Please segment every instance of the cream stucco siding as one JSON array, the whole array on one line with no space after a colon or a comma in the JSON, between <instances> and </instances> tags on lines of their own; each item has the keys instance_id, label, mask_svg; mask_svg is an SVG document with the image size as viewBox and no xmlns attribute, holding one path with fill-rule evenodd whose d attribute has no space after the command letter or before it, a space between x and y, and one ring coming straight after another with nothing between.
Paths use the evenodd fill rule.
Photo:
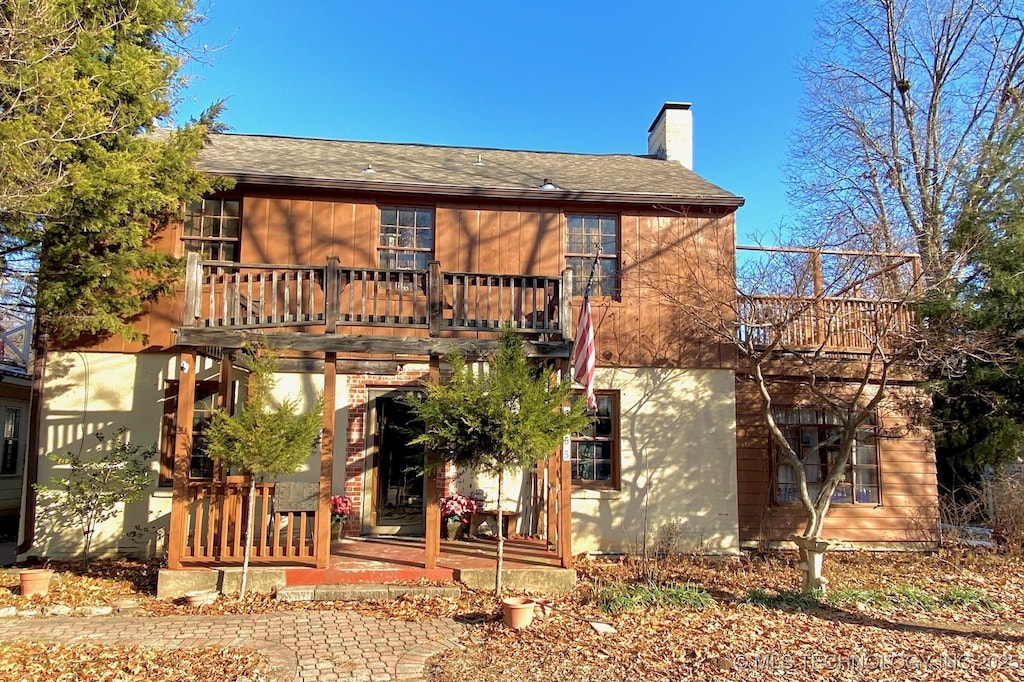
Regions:
<instances>
[{"instance_id":1,"label":"cream stucco siding","mask_svg":"<svg viewBox=\"0 0 1024 682\"><path fill-rule=\"evenodd\" d=\"M41 453L70 452L95 453L98 449L97 432L112 436L118 428L125 427L130 441L145 448L159 444L165 385L167 379L176 379L178 374L177 357L169 354L72 353L49 353L42 411ZM170 514L171 489L156 487L158 461L153 461L153 488L138 502L132 503L98 527L93 539L94 555L119 552L148 554L162 550L157 529L166 529ZM35 543L29 553L60 559L75 554L81 549L82 529L73 525L72 520L53 504L45 493L39 493ZM43 455L39 461L38 481L46 483L65 474ZM211 363L202 363L197 376L202 379L215 378L217 370Z\"/></svg>"},{"instance_id":2,"label":"cream stucco siding","mask_svg":"<svg viewBox=\"0 0 1024 682\"><path fill-rule=\"evenodd\" d=\"M85 353L75 352L49 354L42 418L41 452L96 452L98 447L97 433L112 435L119 427L126 427L130 441L145 448L159 445L166 381L178 379L180 369L177 355L157 353L147 354ZM158 460L152 461L153 485L140 501L123 506L96 530L93 540L93 554L130 554L153 555L164 551L163 542L169 522L172 488L157 486ZM36 540L29 553L54 558L70 557L80 551L82 540L81 529L71 525L70 519L41 493L38 500ZM300 409L308 407L322 391L323 376L314 374L280 374L275 392L277 398L296 398ZM310 459L298 473L280 480L317 480L319 473L319 453L310 452ZM217 380L219 369L217 362L198 357L197 380ZM39 482L46 482L64 474L44 455L39 461ZM233 379L245 383L245 373L237 370Z\"/></svg>"},{"instance_id":3,"label":"cream stucco siding","mask_svg":"<svg viewBox=\"0 0 1024 682\"><path fill-rule=\"evenodd\" d=\"M577 553L600 551L637 551L643 546L646 527L648 548L664 538L675 551L699 551L713 553L733 553L739 551L735 433L734 376L731 370L694 370L647 368L623 369L598 369L595 384L599 388L620 390L621 485L619 490L574 490L572 497L573 551Z\"/></svg>"}]
</instances>

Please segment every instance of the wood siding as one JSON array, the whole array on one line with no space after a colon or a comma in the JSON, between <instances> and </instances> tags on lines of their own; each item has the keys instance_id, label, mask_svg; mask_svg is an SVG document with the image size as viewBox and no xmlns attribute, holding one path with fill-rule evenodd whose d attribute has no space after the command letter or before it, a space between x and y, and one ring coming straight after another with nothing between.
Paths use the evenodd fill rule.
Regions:
<instances>
[{"instance_id":1,"label":"wood siding","mask_svg":"<svg viewBox=\"0 0 1024 682\"><path fill-rule=\"evenodd\" d=\"M938 521L936 464L930 434L924 430L907 428L906 421L896 414L883 412L880 416L882 429L879 445L881 505L853 504L832 505L825 526L824 536L867 545L901 545L907 543L938 543ZM769 433L762 416L760 398L754 385L750 381L739 379L736 388L737 469L740 542L775 543L786 541L790 534L802 532L805 517L802 507L792 504L779 504L774 501L773 459ZM911 388L896 388L891 390L915 390Z\"/></svg>"},{"instance_id":2,"label":"wood siding","mask_svg":"<svg viewBox=\"0 0 1024 682\"><path fill-rule=\"evenodd\" d=\"M619 220L620 242L621 297L592 297L599 366L669 366L703 368L730 366L732 351L707 335L660 295L664 290L686 288L680 279L715 279L700 269L709 267L708 251L727 255L728 266L714 274L723 286L731 287L734 217L730 209L671 207L658 210L632 207L588 204L516 205L501 203L425 202L422 197L404 196L382 198L315 193L299 196L265 188L239 187L230 195L242 197L242 231L238 256L241 262L323 266L329 256L337 256L343 266L378 267L379 206L425 206L435 208L434 257L445 271L558 276L566 266L566 214L615 215ZM127 343L115 338L91 346L95 351L128 352L163 349L174 345L173 331L181 321L183 287L149 307L135 326L147 338L145 342ZM424 331L381 328L337 330L341 333L361 333L379 335L426 335ZM181 256L183 252L180 230L171 230L160 238L158 246ZM468 330L457 335L471 339L481 333ZM579 298L574 300L574 322L579 309ZM323 328L311 327L309 333L323 333Z\"/></svg>"}]
</instances>

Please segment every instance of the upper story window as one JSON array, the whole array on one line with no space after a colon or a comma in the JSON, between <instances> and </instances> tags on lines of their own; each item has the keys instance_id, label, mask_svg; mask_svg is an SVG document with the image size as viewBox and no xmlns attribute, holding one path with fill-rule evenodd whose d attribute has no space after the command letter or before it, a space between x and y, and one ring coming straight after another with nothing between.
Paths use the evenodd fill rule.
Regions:
<instances>
[{"instance_id":1,"label":"upper story window","mask_svg":"<svg viewBox=\"0 0 1024 682\"><path fill-rule=\"evenodd\" d=\"M594 296L618 297L620 272L619 261L618 220L617 216L597 215L567 215L566 266L573 270L573 295L582 295L594 264L594 259L599 244L601 249L594 275L594 280L591 292Z\"/></svg>"},{"instance_id":2,"label":"upper story window","mask_svg":"<svg viewBox=\"0 0 1024 682\"><path fill-rule=\"evenodd\" d=\"M615 489L619 488L620 454L618 431L618 391L613 391L596 391L597 410L593 421L581 431L572 435L571 442L570 463L572 483L578 486Z\"/></svg>"},{"instance_id":3,"label":"upper story window","mask_svg":"<svg viewBox=\"0 0 1024 682\"><path fill-rule=\"evenodd\" d=\"M380 207L379 267L385 269L403 269L426 270L433 254L434 234L434 212L433 208L395 207Z\"/></svg>"},{"instance_id":4,"label":"upper story window","mask_svg":"<svg viewBox=\"0 0 1024 682\"><path fill-rule=\"evenodd\" d=\"M205 199L200 201L193 202L187 207L184 228L184 238L186 251L199 252L204 260L231 261L238 261L241 201L237 199Z\"/></svg>"},{"instance_id":5,"label":"upper story window","mask_svg":"<svg viewBox=\"0 0 1024 682\"><path fill-rule=\"evenodd\" d=\"M813 500L817 497L822 483L832 470L839 455L841 428L836 417L820 409L807 407L792 408L775 408L775 420L801 461L806 475L808 492ZM846 464L844 477L832 495L832 504L880 504L880 490L876 420L873 416L857 429L851 460ZM800 502L796 475L791 466L779 460L777 474L777 500L781 503Z\"/></svg>"}]
</instances>

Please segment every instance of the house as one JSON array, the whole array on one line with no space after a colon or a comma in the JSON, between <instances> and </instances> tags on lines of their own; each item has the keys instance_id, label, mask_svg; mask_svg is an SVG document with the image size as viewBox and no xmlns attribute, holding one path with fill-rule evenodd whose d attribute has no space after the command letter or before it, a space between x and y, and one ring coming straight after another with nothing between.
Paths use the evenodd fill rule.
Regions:
<instances>
[{"instance_id":1,"label":"house","mask_svg":"<svg viewBox=\"0 0 1024 682\"><path fill-rule=\"evenodd\" d=\"M233 178L234 187L188 207L181 228L158 235L155 247L187 258L187 273L176 293L151 304L137 323L143 343L112 338L91 346L51 351L42 391L41 452L94 447L89 434L126 425L135 444L158 443L161 456L150 494L101 528L92 544L111 551L158 551L162 531L171 568L240 561L244 479L204 455L201 430L212 408L237 408L244 393L247 371L237 351L254 340L283 350L278 391L309 403L321 392L326 405L321 446L299 474L257 485L255 556L258 561L327 566L332 552L326 511L330 493L346 493L355 503L347 531L362 536L399 534L425 536L427 567L437 561L438 496L454 489L482 493L493 504L492 482L448 469L423 477L424 453L407 447L409 415L398 396L444 370L444 357L453 350L482 355L505 323L522 332L531 356L567 369L584 284L593 269L592 305L597 347L597 417L594 426L512 487L504 506L517 512L516 534L544 538L566 567L575 552L626 552L669 537L677 550L733 554L763 531L756 518L770 479L751 474L772 462L764 439L750 444L748 393L737 389L736 350L679 312L672 295L687 291L687 278L732 292L734 266L703 257L710 251L734 254L736 210L744 200L693 173L691 105L667 102L648 129L648 153L596 155L214 134L199 161L204 171ZM33 496L27 501L22 550L57 558L77 549L78 535L56 522L60 514ZM873 536L874 511L866 505L852 505L858 541L894 541L895 535ZM934 463L926 443L914 442L904 450L934 479ZM926 486L903 506L934 504L935 490ZM662 286L667 271L683 278L674 293ZM879 444L877 464L885 481L887 448ZM55 473L41 457L37 476L44 480ZM785 540L783 523L768 540Z\"/></svg>"},{"instance_id":2,"label":"house","mask_svg":"<svg viewBox=\"0 0 1024 682\"><path fill-rule=\"evenodd\" d=\"M11 314L0 317L0 407L2 446L0 453L0 536L14 540L18 531L18 519L22 498L29 413L31 380L28 372L30 359L31 321Z\"/></svg>"}]
</instances>

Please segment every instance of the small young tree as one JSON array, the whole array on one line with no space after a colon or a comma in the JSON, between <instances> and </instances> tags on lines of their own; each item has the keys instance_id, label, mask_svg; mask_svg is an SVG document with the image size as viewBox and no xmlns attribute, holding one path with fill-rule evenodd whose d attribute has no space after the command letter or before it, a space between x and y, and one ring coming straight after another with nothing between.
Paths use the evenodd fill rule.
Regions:
<instances>
[{"instance_id":1,"label":"small young tree","mask_svg":"<svg viewBox=\"0 0 1024 682\"><path fill-rule=\"evenodd\" d=\"M488 361L487 371L474 371L462 355L455 354L450 358L452 373L448 380L427 382L422 395L410 394L408 402L424 425L424 432L411 441L436 453L445 461L460 467L496 476L498 481L496 534L497 538L495 595L501 597L504 541L502 507L505 473L520 470L550 456L561 443L564 435L582 429L589 421L583 401L575 401L567 411L562 409L571 396L572 386L568 380L556 381L553 369L528 363L521 339L513 330L506 328L501 335L498 348Z\"/></svg>"},{"instance_id":2,"label":"small young tree","mask_svg":"<svg viewBox=\"0 0 1024 682\"><path fill-rule=\"evenodd\" d=\"M284 399L276 410L272 406L277 362L275 356L255 349L246 351L251 370L246 401L239 415L232 416L222 410L215 411L210 424L204 434L209 455L222 461L225 465L238 467L249 476L249 497L240 598L244 598L245 594L254 527L256 477L273 477L295 472L307 461L321 428L322 397L318 397L314 405L304 413L298 413L298 399Z\"/></svg>"},{"instance_id":3,"label":"small young tree","mask_svg":"<svg viewBox=\"0 0 1024 682\"><path fill-rule=\"evenodd\" d=\"M38 490L50 494L60 509L60 518L71 518L82 530L83 543L83 562L88 566L92 542L97 525L115 515L118 504L138 501L152 482L150 464L157 456L155 446L142 450L141 446L131 444L127 437L125 428L120 428L108 445L103 433L94 434L103 449L98 456L85 456L80 452L50 453L46 456L57 465L69 468L67 477L56 478L49 484L35 484Z\"/></svg>"}]
</instances>

